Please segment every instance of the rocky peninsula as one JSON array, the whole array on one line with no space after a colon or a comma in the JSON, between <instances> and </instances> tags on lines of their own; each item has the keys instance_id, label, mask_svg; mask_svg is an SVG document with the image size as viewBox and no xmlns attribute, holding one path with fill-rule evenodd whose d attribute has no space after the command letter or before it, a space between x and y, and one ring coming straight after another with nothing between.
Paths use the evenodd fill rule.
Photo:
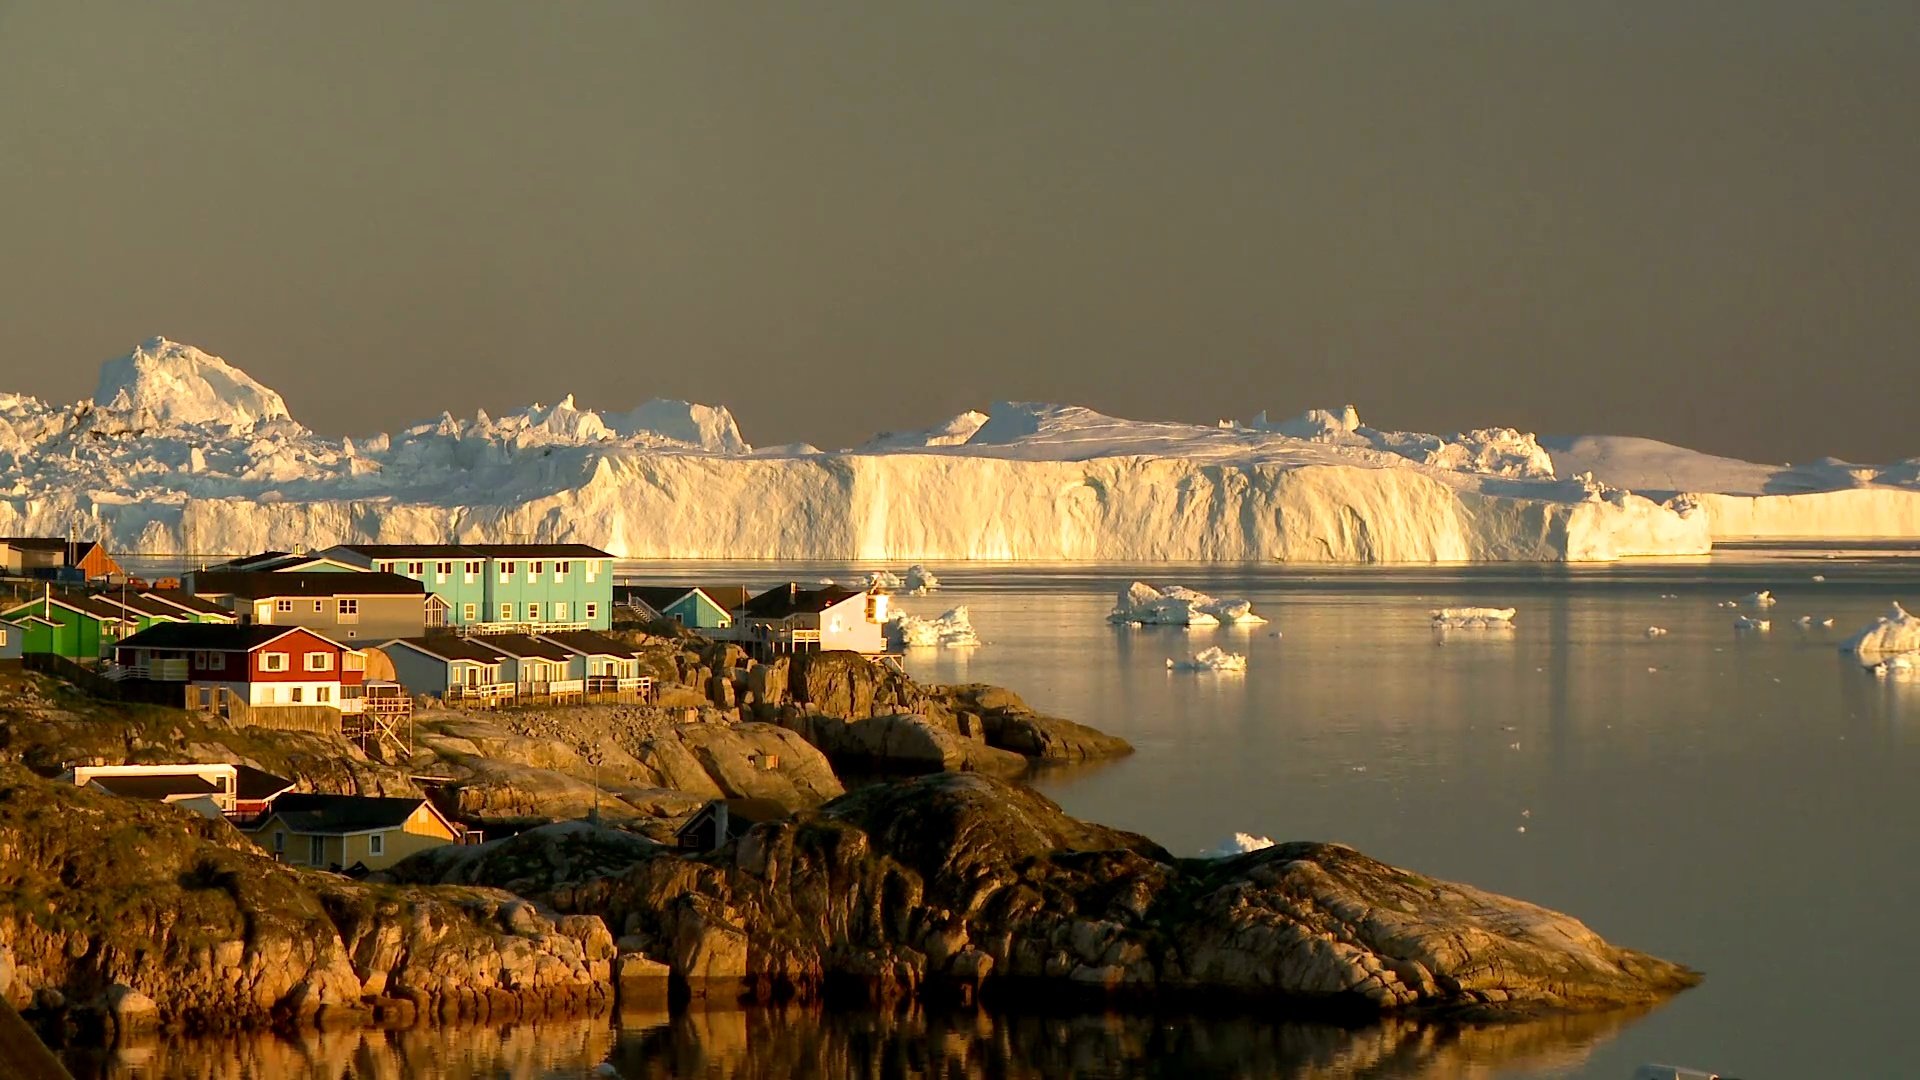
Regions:
<instances>
[{"instance_id":1,"label":"rocky peninsula","mask_svg":"<svg viewBox=\"0 0 1920 1080\"><path fill-rule=\"evenodd\" d=\"M961 1002L1040 991L1108 1000L1233 997L1266 1009L1509 1019L1543 1012L1647 1005L1698 980L1687 968L1606 943L1568 915L1387 866L1339 845L1295 843L1218 861L1178 859L1146 838L1074 819L1014 778L1033 762L1082 761L1128 752L1124 741L1036 711L998 687L929 687L858 656L828 654L758 665L731 647L682 636L647 639L648 664L664 686L657 704L470 713L427 706L417 716L411 755L384 761L337 737L247 728L177 710L97 702L35 674L0 681L0 994L49 1032L409 1024L448 1019L516 1019L702 996L713 1002L831 999ZM392 795L432 788L441 807L468 824L518 835L428 851L364 882L280 865L229 826L158 804L109 797L46 778L66 764L222 760L276 771L315 791ZM686 853L669 846L676 826L713 798L765 800L786 811L710 852ZM931 774L845 790L836 762Z\"/></svg>"}]
</instances>

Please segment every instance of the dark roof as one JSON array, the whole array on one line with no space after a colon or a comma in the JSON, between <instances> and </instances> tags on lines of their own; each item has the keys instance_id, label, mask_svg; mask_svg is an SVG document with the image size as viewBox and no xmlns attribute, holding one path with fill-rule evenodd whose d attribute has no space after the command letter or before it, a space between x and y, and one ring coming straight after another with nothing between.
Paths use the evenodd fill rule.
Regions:
<instances>
[{"instance_id":1,"label":"dark roof","mask_svg":"<svg viewBox=\"0 0 1920 1080\"><path fill-rule=\"evenodd\" d=\"M556 661L568 661L572 655L565 647L524 634L495 634L486 636L486 643L515 657L528 658L538 658Z\"/></svg>"},{"instance_id":2,"label":"dark roof","mask_svg":"<svg viewBox=\"0 0 1920 1080\"><path fill-rule=\"evenodd\" d=\"M401 643L445 660L463 660L489 664L497 663L506 658L506 654L487 645L493 638L470 638L447 634L395 639L386 644Z\"/></svg>"},{"instance_id":3,"label":"dark roof","mask_svg":"<svg viewBox=\"0 0 1920 1080\"><path fill-rule=\"evenodd\" d=\"M744 606L744 615L751 618L783 618L794 614L817 613L862 593L834 586L826 586L811 590L803 589L795 583L789 583L753 597Z\"/></svg>"},{"instance_id":4,"label":"dark roof","mask_svg":"<svg viewBox=\"0 0 1920 1080\"><path fill-rule=\"evenodd\" d=\"M633 646L607 636L591 631L564 631L541 634L542 638L559 644L575 653L583 655L610 655L630 658L639 655L639 650Z\"/></svg>"},{"instance_id":5,"label":"dark roof","mask_svg":"<svg viewBox=\"0 0 1920 1080\"><path fill-rule=\"evenodd\" d=\"M112 621L132 621L126 611L114 605L102 603L88 595L76 593L55 593L50 594L54 605L63 605L99 620ZM45 597L35 595L5 610L8 614L40 603Z\"/></svg>"},{"instance_id":6,"label":"dark roof","mask_svg":"<svg viewBox=\"0 0 1920 1080\"><path fill-rule=\"evenodd\" d=\"M583 544L476 544L468 546L473 550L492 558L523 558L594 559L599 558L610 559L614 557L610 553Z\"/></svg>"},{"instance_id":7,"label":"dark roof","mask_svg":"<svg viewBox=\"0 0 1920 1080\"><path fill-rule=\"evenodd\" d=\"M251 651L286 634L303 629L298 627L262 625L162 623L132 635L117 643L117 648L139 648L218 651L224 652ZM311 630L305 631L328 642L332 640Z\"/></svg>"},{"instance_id":8,"label":"dark roof","mask_svg":"<svg viewBox=\"0 0 1920 1080\"><path fill-rule=\"evenodd\" d=\"M370 558L383 559L419 559L526 558L614 558L611 554L596 548L579 544L479 544L414 545L350 544L340 546Z\"/></svg>"},{"instance_id":9,"label":"dark roof","mask_svg":"<svg viewBox=\"0 0 1920 1080\"><path fill-rule=\"evenodd\" d=\"M155 599L178 608L202 614L217 615L234 617L234 612L214 602L202 598L184 589L173 589L161 590L146 590L142 595Z\"/></svg>"},{"instance_id":10,"label":"dark roof","mask_svg":"<svg viewBox=\"0 0 1920 1080\"><path fill-rule=\"evenodd\" d=\"M95 600L112 606L119 606L146 615L176 619L183 619L183 614L177 607L135 592L128 592L123 596L118 591L96 594Z\"/></svg>"},{"instance_id":11,"label":"dark roof","mask_svg":"<svg viewBox=\"0 0 1920 1080\"><path fill-rule=\"evenodd\" d=\"M269 799L284 793L297 782L245 765L236 765L237 780L236 795L238 799L255 800Z\"/></svg>"},{"instance_id":12,"label":"dark roof","mask_svg":"<svg viewBox=\"0 0 1920 1080\"><path fill-rule=\"evenodd\" d=\"M294 833L344 833L401 826L426 800L419 797L372 797L299 793L288 793L276 799L269 819L278 818Z\"/></svg>"},{"instance_id":13,"label":"dark roof","mask_svg":"<svg viewBox=\"0 0 1920 1080\"><path fill-rule=\"evenodd\" d=\"M615 603L632 606L636 601L659 613L692 591L692 587L680 586L638 586L624 585L613 588Z\"/></svg>"},{"instance_id":14,"label":"dark roof","mask_svg":"<svg viewBox=\"0 0 1920 1080\"><path fill-rule=\"evenodd\" d=\"M422 582L393 573L322 571L248 571L244 572L202 572L194 575L194 592L200 595L233 595L251 599L298 596L305 597L396 595L424 595L427 589Z\"/></svg>"},{"instance_id":15,"label":"dark roof","mask_svg":"<svg viewBox=\"0 0 1920 1080\"><path fill-rule=\"evenodd\" d=\"M468 546L445 544L441 545L367 544L347 544L340 547L373 559L468 559L484 557L482 553Z\"/></svg>"},{"instance_id":16,"label":"dark roof","mask_svg":"<svg viewBox=\"0 0 1920 1080\"><path fill-rule=\"evenodd\" d=\"M753 595L747 587L736 585L725 585L723 586L699 586L705 594L723 609L730 612L743 607Z\"/></svg>"},{"instance_id":17,"label":"dark roof","mask_svg":"<svg viewBox=\"0 0 1920 1080\"><path fill-rule=\"evenodd\" d=\"M280 551L267 551L251 555L243 556L222 562L202 567L200 572L211 572L255 570L297 559L301 557L288 552Z\"/></svg>"},{"instance_id":18,"label":"dark roof","mask_svg":"<svg viewBox=\"0 0 1920 1080\"><path fill-rule=\"evenodd\" d=\"M123 797L162 800L172 796L197 796L221 794L220 787L195 774L138 774L134 775L111 775L94 777L91 781L114 795Z\"/></svg>"}]
</instances>

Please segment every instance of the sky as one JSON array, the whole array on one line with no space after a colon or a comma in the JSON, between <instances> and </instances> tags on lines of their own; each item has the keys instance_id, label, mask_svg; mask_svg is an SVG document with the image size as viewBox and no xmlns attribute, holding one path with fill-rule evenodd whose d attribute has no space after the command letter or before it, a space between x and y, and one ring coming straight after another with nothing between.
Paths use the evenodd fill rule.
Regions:
<instances>
[{"instance_id":1,"label":"sky","mask_svg":"<svg viewBox=\"0 0 1920 1080\"><path fill-rule=\"evenodd\" d=\"M1208 421L1353 403L1374 426L1435 432L1496 425L1553 433L1633 433L1763 461L1916 457L1914 364L1920 327L1920 5L1905 2L1349 3L739 3L121 2L0 0L0 389L68 401L91 395L99 363L159 334L220 354L283 393L295 417L323 433L365 434L435 415L558 400L611 411L658 395L729 405L752 443L842 446L1007 399L1076 402L1119 415Z\"/></svg>"}]
</instances>

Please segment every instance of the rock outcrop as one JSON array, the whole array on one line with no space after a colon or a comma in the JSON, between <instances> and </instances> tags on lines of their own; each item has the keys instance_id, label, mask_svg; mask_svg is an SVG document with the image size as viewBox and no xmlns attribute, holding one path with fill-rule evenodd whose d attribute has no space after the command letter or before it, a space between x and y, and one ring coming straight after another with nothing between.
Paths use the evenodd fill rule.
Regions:
<instances>
[{"instance_id":1,"label":"rock outcrop","mask_svg":"<svg viewBox=\"0 0 1920 1080\"><path fill-rule=\"evenodd\" d=\"M416 1017L504 1019L609 1006L613 941L602 921L585 914L555 917L500 889L459 887L425 889L361 884L278 865L228 825L164 805L107 796L35 777L17 765L0 765L0 942L12 959L6 999L61 1027L63 1018L101 1027L171 1025L210 1029L282 1023L355 1023Z\"/></svg>"},{"instance_id":2,"label":"rock outcrop","mask_svg":"<svg viewBox=\"0 0 1920 1080\"><path fill-rule=\"evenodd\" d=\"M1574 919L1527 903L1393 868L1341 845L1295 842L1221 861L1179 860L1143 837L1078 821L1033 791L982 775L942 774L860 789L799 820L758 824L736 843L702 859L650 853L619 874L558 885L540 894L558 910L600 915L640 952L667 961L677 976L719 992L819 997L838 984L887 998L929 989L963 995L1038 988L1095 995L1217 994L1370 1011L1452 1011L1504 1016L1551 1009L1591 1009L1649 1003L1698 981L1682 966L1608 944Z\"/></svg>"}]
</instances>

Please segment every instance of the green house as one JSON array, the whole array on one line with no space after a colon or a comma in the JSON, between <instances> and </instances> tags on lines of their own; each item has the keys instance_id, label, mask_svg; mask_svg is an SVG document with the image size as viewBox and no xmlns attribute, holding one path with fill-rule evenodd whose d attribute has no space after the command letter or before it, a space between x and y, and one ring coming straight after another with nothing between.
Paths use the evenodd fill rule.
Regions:
<instances>
[{"instance_id":1,"label":"green house","mask_svg":"<svg viewBox=\"0 0 1920 1080\"><path fill-rule=\"evenodd\" d=\"M23 652L29 654L51 654L74 660L91 661L100 659L119 639L135 632L136 621L129 612L112 605L103 604L91 597L72 594L52 594L39 597L0 612L0 619L17 623L26 620Z\"/></svg>"},{"instance_id":2,"label":"green house","mask_svg":"<svg viewBox=\"0 0 1920 1080\"><path fill-rule=\"evenodd\" d=\"M616 589L617 602L626 607L654 614L683 626L696 629L715 629L731 627L733 622L732 612L744 606L749 597L749 591L743 586L694 587L678 586L621 586Z\"/></svg>"},{"instance_id":3,"label":"green house","mask_svg":"<svg viewBox=\"0 0 1920 1080\"><path fill-rule=\"evenodd\" d=\"M350 544L336 546L314 556L372 571L392 573L418 580L446 605L445 624L458 627L490 624L538 629L541 624L562 624L603 631L611 626L613 599L613 556L605 551L578 544L507 544L407 545Z\"/></svg>"}]
</instances>

